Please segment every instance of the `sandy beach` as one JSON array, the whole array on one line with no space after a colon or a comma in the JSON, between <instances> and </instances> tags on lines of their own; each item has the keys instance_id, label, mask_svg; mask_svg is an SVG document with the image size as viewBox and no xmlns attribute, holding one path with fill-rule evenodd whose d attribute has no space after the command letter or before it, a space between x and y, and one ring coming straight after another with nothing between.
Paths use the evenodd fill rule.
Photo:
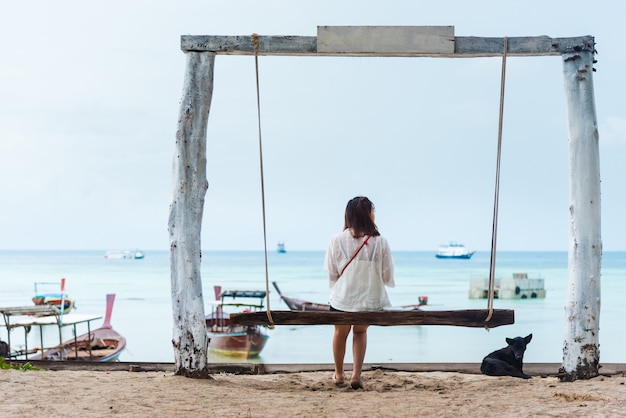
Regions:
<instances>
[{"instance_id":1,"label":"sandy beach","mask_svg":"<svg viewBox=\"0 0 626 418\"><path fill-rule=\"evenodd\" d=\"M0 369L0 379L3 395L0 411L1 417L46 416L87 417L113 416L124 417L195 417L208 416L231 417L287 417L304 416L327 417L413 417L417 416L448 417L516 417L525 416L558 417L617 417L626 414L626 378L623 372L570 383L561 382L554 376L535 376L528 380L505 377L490 377L479 374L452 372L417 372L378 370L365 371L363 377L364 390L334 386L329 371L307 371L253 375L246 375L218 372L203 380L175 376L172 371L76 370L52 370L26 371Z\"/></svg>"}]
</instances>

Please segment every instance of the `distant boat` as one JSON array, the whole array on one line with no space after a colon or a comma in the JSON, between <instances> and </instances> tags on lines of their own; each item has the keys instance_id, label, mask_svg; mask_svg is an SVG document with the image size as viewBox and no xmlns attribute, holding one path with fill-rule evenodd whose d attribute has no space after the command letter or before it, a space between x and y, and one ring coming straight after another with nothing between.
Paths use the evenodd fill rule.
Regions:
<instances>
[{"instance_id":1,"label":"distant boat","mask_svg":"<svg viewBox=\"0 0 626 418\"><path fill-rule=\"evenodd\" d=\"M110 250L105 252L104 259L142 259L146 256L142 251L138 250Z\"/></svg>"},{"instance_id":2,"label":"distant boat","mask_svg":"<svg viewBox=\"0 0 626 418\"><path fill-rule=\"evenodd\" d=\"M476 252L467 250L465 246L456 242L452 242L447 245L443 245L439 246L436 256L437 258L452 259L470 259Z\"/></svg>"},{"instance_id":3,"label":"distant boat","mask_svg":"<svg viewBox=\"0 0 626 418\"><path fill-rule=\"evenodd\" d=\"M277 252L280 253L286 253L285 244L283 241L279 241L277 245Z\"/></svg>"},{"instance_id":4,"label":"distant boat","mask_svg":"<svg viewBox=\"0 0 626 418\"><path fill-rule=\"evenodd\" d=\"M53 307L60 313L67 314L75 308L75 302L65 292L65 279L61 279L60 286L60 292L40 292L37 286L46 285L57 285L57 282L35 282L34 285L35 294L32 300L34 304L40 306L45 305Z\"/></svg>"},{"instance_id":5,"label":"distant boat","mask_svg":"<svg viewBox=\"0 0 626 418\"><path fill-rule=\"evenodd\" d=\"M494 298L499 299L528 299L545 298L546 294L545 285L545 279L539 275L529 278L527 273L513 273L511 278L495 278L494 285ZM470 284L469 299L484 299L488 298L489 292L489 279L484 277L470 279Z\"/></svg>"}]
</instances>

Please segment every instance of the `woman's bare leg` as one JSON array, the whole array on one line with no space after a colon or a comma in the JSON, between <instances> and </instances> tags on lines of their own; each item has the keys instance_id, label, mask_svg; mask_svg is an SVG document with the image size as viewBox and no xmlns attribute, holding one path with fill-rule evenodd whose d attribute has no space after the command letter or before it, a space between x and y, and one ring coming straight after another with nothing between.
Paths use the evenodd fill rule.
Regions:
<instances>
[{"instance_id":1,"label":"woman's bare leg","mask_svg":"<svg viewBox=\"0 0 626 418\"><path fill-rule=\"evenodd\" d=\"M333 340L333 353L335 369L335 373L334 378L339 381L344 380L344 361L346 349L346 342L352 326L350 325L335 325Z\"/></svg>"},{"instance_id":2,"label":"woman's bare leg","mask_svg":"<svg viewBox=\"0 0 626 418\"><path fill-rule=\"evenodd\" d=\"M361 374L365 356L367 344L367 333L368 325L354 325L353 328L353 372L351 377L351 381L361 380Z\"/></svg>"}]
</instances>

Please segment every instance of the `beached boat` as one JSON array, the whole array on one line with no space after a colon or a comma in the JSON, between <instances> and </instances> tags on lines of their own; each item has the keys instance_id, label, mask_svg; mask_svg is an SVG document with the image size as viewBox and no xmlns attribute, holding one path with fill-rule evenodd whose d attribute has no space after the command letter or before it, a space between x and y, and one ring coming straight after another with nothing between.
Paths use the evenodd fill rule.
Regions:
<instances>
[{"instance_id":1,"label":"beached boat","mask_svg":"<svg viewBox=\"0 0 626 418\"><path fill-rule=\"evenodd\" d=\"M534 277L528 277L528 273L513 273L511 278L495 278L494 283L494 298L501 299L528 299L545 298L546 294L545 285L545 279L538 275ZM484 299L488 298L489 290L489 278L479 277L481 278L472 278L470 282L469 299Z\"/></svg>"},{"instance_id":2,"label":"beached boat","mask_svg":"<svg viewBox=\"0 0 626 418\"><path fill-rule=\"evenodd\" d=\"M40 292L42 286L57 285L57 282L35 282L34 285L35 295L32 299L33 303L38 306L50 306L55 308L60 313L67 314L75 308L75 302L65 292L65 279L61 279L60 288L60 292Z\"/></svg>"},{"instance_id":3,"label":"beached boat","mask_svg":"<svg viewBox=\"0 0 626 418\"><path fill-rule=\"evenodd\" d=\"M467 249L464 245L454 242L452 242L446 245L440 245L437 251L436 256L437 258L448 259L470 259L475 253L475 251L471 251Z\"/></svg>"},{"instance_id":4,"label":"beached boat","mask_svg":"<svg viewBox=\"0 0 626 418\"><path fill-rule=\"evenodd\" d=\"M142 259L146 256L142 251L138 250L110 250L105 252L104 259Z\"/></svg>"},{"instance_id":5,"label":"beached boat","mask_svg":"<svg viewBox=\"0 0 626 418\"><path fill-rule=\"evenodd\" d=\"M220 286L214 286L216 300L211 303L211 313L205 317L205 321L209 340L209 349L219 354L235 357L244 358L258 357L269 338L264 327L260 326L242 326L230 324L230 309L246 312L263 310L266 291L228 290L222 291Z\"/></svg>"},{"instance_id":6,"label":"beached boat","mask_svg":"<svg viewBox=\"0 0 626 418\"><path fill-rule=\"evenodd\" d=\"M46 350L42 353L29 358L33 360L66 361L103 362L117 361L120 355L124 350L126 346L126 338L111 327L111 318L115 295L113 294L108 294L107 299L105 319L101 327L70 339L57 346Z\"/></svg>"},{"instance_id":7,"label":"beached boat","mask_svg":"<svg viewBox=\"0 0 626 418\"><path fill-rule=\"evenodd\" d=\"M280 299L284 301L291 311L318 311L316 312L330 311L330 305L326 304L308 301L284 296L280 290L276 282L272 282L280 297ZM399 307L389 308L393 310L402 309L418 309L423 306L427 305L428 300L428 296L418 296L418 304L404 305Z\"/></svg>"}]
</instances>

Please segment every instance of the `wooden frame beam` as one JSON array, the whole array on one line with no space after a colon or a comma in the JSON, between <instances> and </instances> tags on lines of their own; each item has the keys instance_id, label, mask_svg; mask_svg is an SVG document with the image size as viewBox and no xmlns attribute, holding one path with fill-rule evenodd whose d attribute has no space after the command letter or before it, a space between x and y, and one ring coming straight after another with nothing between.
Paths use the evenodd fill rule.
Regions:
<instances>
[{"instance_id":1,"label":"wooden frame beam","mask_svg":"<svg viewBox=\"0 0 626 418\"><path fill-rule=\"evenodd\" d=\"M258 36L259 44L258 55L269 56L335 56L424 57L439 57L458 58L481 57L494 57L502 55L504 46L504 37L454 37L454 52L410 52L381 50L368 52L319 52L318 47L318 36ZM557 56L576 51L586 51L593 52L595 43L593 35L575 37L553 38L547 36L529 37L507 37L508 48L507 56ZM181 49L186 52L211 52L224 55L254 55L253 34L238 36L197 35L181 35Z\"/></svg>"},{"instance_id":2,"label":"wooden frame beam","mask_svg":"<svg viewBox=\"0 0 626 418\"><path fill-rule=\"evenodd\" d=\"M352 325L356 324L386 326L409 325L444 325L483 328L493 328L503 325L509 325L514 323L514 310L494 310L491 320L486 322L489 310L462 310L434 311L410 310L408 311L355 312L324 312L302 311L271 311L271 316L275 325L328 325L335 324ZM230 313L230 323L240 325L270 325L267 312L260 312L238 313Z\"/></svg>"}]
</instances>

